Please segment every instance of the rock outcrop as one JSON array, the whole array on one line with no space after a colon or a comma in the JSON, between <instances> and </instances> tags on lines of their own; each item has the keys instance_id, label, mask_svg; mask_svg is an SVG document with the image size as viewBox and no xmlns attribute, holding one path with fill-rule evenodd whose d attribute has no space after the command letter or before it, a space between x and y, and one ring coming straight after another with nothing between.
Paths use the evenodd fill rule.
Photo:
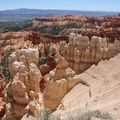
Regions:
<instances>
[{"instance_id":1,"label":"rock outcrop","mask_svg":"<svg viewBox=\"0 0 120 120\"><path fill-rule=\"evenodd\" d=\"M20 119L26 114L31 113L34 117L40 116L41 113L44 107L46 108L50 108L52 110L56 110L56 109L59 105L62 98L75 86L79 83L81 82L78 77L76 79L75 73L72 69L68 67L68 64L64 57L62 57L60 53L56 51L56 62L54 57L47 57L49 58L47 64L49 68L49 72L46 74L42 75L38 67L39 56L39 52L37 48L30 48L26 49L18 49L9 56L9 68L11 77L11 81L10 82L6 87L5 91L6 109L6 113L3 118L3 120L11 120L16 119L14 120ZM42 90L43 94L39 91Z\"/></svg>"},{"instance_id":2,"label":"rock outcrop","mask_svg":"<svg viewBox=\"0 0 120 120\"><path fill-rule=\"evenodd\" d=\"M39 59L39 54L38 49L32 48L34 49L31 48L27 49L19 49L15 51L17 52L12 53L9 58L9 68L11 75L12 78L10 82L6 87L5 91L6 109L6 113L4 117L3 116L3 120L16 120L20 119L23 115L29 112L31 112L33 116L41 115L40 114L43 108L43 102L42 95L39 88L39 84L42 78L42 76L37 66Z\"/></svg>"},{"instance_id":3,"label":"rock outcrop","mask_svg":"<svg viewBox=\"0 0 120 120\"><path fill-rule=\"evenodd\" d=\"M99 17L101 16L95 17L86 16L72 15L61 15L63 16L58 15L60 16L43 17L43 18L41 17L34 19L30 25L33 28L38 28L38 26L42 28L41 25L46 26L45 31L46 32L54 26L54 25L59 27L57 28L60 28L59 35L69 35L69 33L73 32L77 33L76 32L81 34L90 38L94 36L103 37L105 37L111 41L115 41L113 40L118 39L120 40L120 22L120 15L106 16ZM50 34L52 34L51 32Z\"/></svg>"},{"instance_id":4,"label":"rock outcrop","mask_svg":"<svg viewBox=\"0 0 120 120\"><path fill-rule=\"evenodd\" d=\"M75 76L75 72L72 69L68 67L68 64L64 57L61 56L59 52L56 53L57 60L57 64L56 68L47 75L45 77L46 81L47 81L43 97L44 99L44 104L46 108L51 108L49 109L55 110L59 105L62 98L75 86L79 83L81 82L78 77L77 79Z\"/></svg>"},{"instance_id":5,"label":"rock outcrop","mask_svg":"<svg viewBox=\"0 0 120 120\"><path fill-rule=\"evenodd\" d=\"M79 34L72 33L69 37L69 43L65 48L64 52L64 56L66 59L70 67L78 74L89 68L92 64L97 64L100 60L104 59L108 59L114 56L120 52L120 41L116 40L112 43L107 41L107 40L108 39L95 36L91 38L91 42L88 37L83 36Z\"/></svg>"},{"instance_id":6,"label":"rock outcrop","mask_svg":"<svg viewBox=\"0 0 120 120\"><path fill-rule=\"evenodd\" d=\"M64 41L68 42L68 38L67 36L59 35L54 35L40 34L40 33L29 30L20 30L22 31L14 32L1 33L0 40L4 40L4 43L7 43L4 45L9 45L14 46L12 45L16 46L14 45L18 46L18 45L23 47L26 46L31 45L31 46L40 44L41 43L47 44L48 43L59 43L60 41Z\"/></svg>"},{"instance_id":7,"label":"rock outcrop","mask_svg":"<svg viewBox=\"0 0 120 120\"><path fill-rule=\"evenodd\" d=\"M84 22L89 21L90 17L84 16L80 15L82 16L69 15L65 15L61 16L60 15L56 16L44 17L38 17L37 16L36 21L45 22L51 22L64 21L71 21Z\"/></svg>"},{"instance_id":8,"label":"rock outcrop","mask_svg":"<svg viewBox=\"0 0 120 120\"><path fill-rule=\"evenodd\" d=\"M95 65L94 65L86 71L83 73L76 76L77 77L85 81L90 85L91 91L91 98L89 95L89 89L85 86L81 84L79 84L72 89L69 93L65 95L61 102L64 107L63 109L58 109L53 115L59 116L60 114L61 119L69 120L69 116L70 114L70 118L77 119L79 119L81 115L87 112L99 110L102 113L109 113L108 117L109 116L111 115L113 118L113 119L118 120L120 119L120 105L119 107L120 101L120 58L120 54L118 54L118 55L108 60L103 60L99 62L97 66Z\"/></svg>"}]
</instances>

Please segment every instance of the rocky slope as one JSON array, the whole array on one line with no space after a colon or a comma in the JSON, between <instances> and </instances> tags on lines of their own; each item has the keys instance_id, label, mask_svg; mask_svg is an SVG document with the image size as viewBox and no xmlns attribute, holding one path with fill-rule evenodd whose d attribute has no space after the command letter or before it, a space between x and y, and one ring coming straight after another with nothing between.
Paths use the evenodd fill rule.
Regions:
<instances>
[{"instance_id":1,"label":"rocky slope","mask_svg":"<svg viewBox=\"0 0 120 120\"><path fill-rule=\"evenodd\" d=\"M67 36L57 35L58 36L54 35L40 34L40 33L29 30L20 30L22 31L15 32L11 32L1 33L0 36L1 46L4 45L16 45L23 44L24 41L24 45L25 43L26 45L29 40L32 44L36 44L45 43L43 44L50 43L57 43L61 41L65 41L68 42L68 38ZM4 41L4 44L1 43Z\"/></svg>"},{"instance_id":2,"label":"rocky slope","mask_svg":"<svg viewBox=\"0 0 120 120\"><path fill-rule=\"evenodd\" d=\"M99 17L82 16L74 15L65 15L61 16L56 16L48 17L40 18L42 17L37 18L31 22L28 26L33 29L44 33L45 32L51 34L52 34L67 35L72 32L74 28L74 32L78 32L82 34L83 35L90 37L90 38L95 35L99 37L108 37L108 39L113 40L120 38L119 34L120 32L120 15L109 16ZM41 30L45 29L44 30L44 31Z\"/></svg>"},{"instance_id":3,"label":"rocky slope","mask_svg":"<svg viewBox=\"0 0 120 120\"><path fill-rule=\"evenodd\" d=\"M116 58L116 56L120 51L120 41L116 39L115 41L110 41L105 38L94 36L90 39L89 37L84 36L80 34L71 33L67 39L70 41L66 41L66 39L57 36L42 35L36 32L28 31L21 31L17 32L13 32L5 33L1 34L2 42L0 55L2 68L6 67L6 70L9 70L10 75L9 78L10 81L5 90L6 109L6 113L3 118L3 120L17 120L19 119L26 120L25 116L32 116L36 119L41 116L43 109L49 108L53 113L58 107L59 112L58 113L62 110L68 110L69 102L73 108L76 107L75 110L79 108L76 102L78 100L79 105L84 107L80 107L84 111L86 105L86 110L89 110L89 103L94 106L93 101L99 98L99 90L96 89L102 89L103 94L107 91L111 90L112 86L110 82L110 89L106 81L104 84L104 81L110 79L109 74L114 76L110 78L113 79L115 78L118 79L120 78L116 76L119 75L119 55ZM11 39L7 43L4 41L8 41L9 37ZM87 76L84 81L84 74ZM70 95L69 99L65 97ZM119 84L118 80L115 85ZM71 93L75 88L75 92ZM92 67L86 72L89 67ZM77 95L73 98L72 97L73 95ZM114 64L116 66L112 68ZM80 73L84 71L84 73L80 74ZM107 98L107 95L103 96ZM100 86L98 85L100 81ZM85 94L85 99L83 98ZM97 109L96 104L95 109ZM4 61L7 59L5 63ZM95 63L97 67L94 65ZM118 65L116 68L117 63ZM91 66L93 65L96 67Z\"/></svg>"},{"instance_id":4,"label":"rocky slope","mask_svg":"<svg viewBox=\"0 0 120 120\"><path fill-rule=\"evenodd\" d=\"M9 83L8 84L5 89L6 112L2 120L13 120L13 119L17 120L22 118L25 114L29 114L35 117L36 118L40 117L42 113L45 108L48 108L52 110L56 110L56 109L59 105L61 100L65 95L67 93L76 85L81 82L79 78L75 78L75 73L72 69L68 67L68 63L66 62L65 58L60 55L59 50L56 54L57 62L57 67L56 63L48 61L48 66L50 67L50 71L45 76L41 74L38 64L39 60L39 52L38 48L25 48L23 49L16 49L14 53L13 51L8 58L9 62L8 66L9 68L11 78ZM45 84L45 88L43 89L44 86L41 86ZM55 94L58 92L59 90L59 94ZM40 91L40 87L42 90L43 91ZM54 65L52 67L51 63L52 64ZM54 70L55 65L56 67Z\"/></svg>"},{"instance_id":5,"label":"rocky slope","mask_svg":"<svg viewBox=\"0 0 120 120\"><path fill-rule=\"evenodd\" d=\"M120 38L119 34L120 32L120 16L119 14L117 15L109 16L95 17L89 16L71 15L61 15L46 17L38 17L31 22L19 23L12 23L7 29L7 31L12 31L27 30L31 30L39 32L43 34L56 35L65 35L65 36L72 32L73 32L73 28L74 30L74 32L78 32L82 34L83 35L90 37L90 38L95 35L98 36L102 37L106 37L111 40L114 40ZM6 23L2 23L2 25L0 29L3 29L2 33L3 31L4 33L4 27L7 25L3 25ZM8 27L11 23L9 23L8 21ZM37 36L36 40L38 38Z\"/></svg>"},{"instance_id":6,"label":"rocky slope","mask_svg":"<svg viewBox=\"0 0 120 120\"><path fill-rule=\"evenodd\" d=\"M120 15L111 16L101 17L80 16L76 15L63 15L65 16L61 16L43 17L43 18L41 17L37 18L31 22L22 30L17 32L13 32L1 33L0 36L0 40L6 40L6 44L14 44L19 42L22 40L26 40L24 41L30 40L33 44L46 43L52 42L56 43L61 41L65 41L68 42L68 35L72 32L81 34L81 35L89 37L90 40L93 36L104 37L109 41L112 42L116 40L114 39L120 40ZM36 32L32 32L34 31L38 31ZM43 34L40 34L41 32ZM31 31L32 29L33 31ZM38 33L39 31L40 33ZM12 39L12 43L11 41Z\"/></svg>"},{"instance_id":7,"label":"rocky slope","mask_svg":"<svg viewBox=\"0 0 120 120\"><path fill-rule=\"evenodd\" d=\"M72 115L74 119L75 118L79 117L80 115L86 111L96 110L100 110L106 112L111 113L112 117L116 119L120 119L120 105L119 107L120 101L120 64L120 54L108 60L104 60L100 61L98 65L94 65L82 74L78 75L80 79L86 81L90 85L91 93L91 97L89 94L89 88L81 84L79 84L72 89L62 100L61 102L62 104L62 109L58 110L54 113L54 115L59 114L64 120L69 114ZM74 98L73 96L74 94Z\"/></svg>"},{"instance_id":8,"label":"rocky slope","mask_svg":"<svg viewBox=\"0 0 120 120\"><path fill-rule=\"evenodd\" d=\"M39 17L32 21L33 28L34 27L38 26L37 27L40 25L46 25L50 26L53 25L57 25L62 26L63 24L63 26L67 24L72 21L79 22L77 23L81 22L79 23L89 22L91 18L91 17L84 16L72 15L61 15L63 16L58 16L44 17Z\"/></svg>"}]
</instances>

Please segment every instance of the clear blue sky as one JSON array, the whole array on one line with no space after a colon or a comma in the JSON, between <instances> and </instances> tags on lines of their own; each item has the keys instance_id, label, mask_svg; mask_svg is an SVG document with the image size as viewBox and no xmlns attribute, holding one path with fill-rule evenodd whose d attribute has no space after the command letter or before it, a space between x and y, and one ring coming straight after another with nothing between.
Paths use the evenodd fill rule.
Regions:
<instances>
[{"instance_id":1,"label":"clear blue sky","mask_svg":"<svg viewBox=\"0 0 120 120\"><path fill-rule=\"evenodd\" d=\"M87 10L104 11L120 11L120 0L0 0L0 10L13 9L22 8L26 8L43 9L62 9L66 10L64 9L71 10Z\"/></svg>"}]
</instances>

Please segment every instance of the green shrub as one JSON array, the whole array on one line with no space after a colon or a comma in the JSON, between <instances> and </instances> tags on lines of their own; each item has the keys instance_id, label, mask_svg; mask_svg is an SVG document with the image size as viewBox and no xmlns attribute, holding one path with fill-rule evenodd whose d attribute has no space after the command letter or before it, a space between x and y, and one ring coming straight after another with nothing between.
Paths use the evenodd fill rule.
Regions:
<instances>
[{"instance_id":1,"label":"green shrub","mask_svg":"<svg viewBox=\"0 0 120 120\"><path fill-rule=\"evenodd\" d=\"M61 26L55 25L51 27L50 33L53 35L57 35L63 30L59 27Z\"/></svg>"},{"instance_id":2,"label":"green shrub","mask_svg":"<svg viewBox=\"0 0 120 120\"><path fill-rule=\"evenodd\" d=\"M4 55L2 59L0 64L1 70L6 80L9 80L10 78L10 72L8 66L8 58L11 53L11 51L10 51L5 54L7 55Z\"/></svg>"},{"instance_id":3,"label":"green shrub","mask_svg":"<svg viewBox=\"0 0 120 120\"><path fill-rule=\"evenodd\" d=\"M43 33L47 33L48 26L44 25L46 26L35 27L37 28L32 28L32 30L38 32Z\"/></svg>"},{"instance_id":4,"label":"green shrub","mask_svg":"<svg viewBox=\"0 0 120 120\"><path fill-rule=\"evenodd\" d=\"M68 28L78 28L78 26L76 22L72 21L70 22L65 26Z\"/></svg>"},{"instance_id":5,"label":"green shrub","mask_svg":"<svg viewBox=\"0 0 120 120\"><path fill-rule=\"evenodd\" d=\"M40 116L39 120L60 120L60 117L52 116L51 115L52 111L48 109L44 109L46 110L43 110L41 117Z\"/></svg>"},{"instance_id":6,"label":"green shrub","mask_svg":"<svg viewBox=\"0 0 120 120\"><path fill-rule=\"evenodd\" d=\"M111 115L108 113L102 113L101 111L97 110L95 111L90 111L85 113L81 116L80 120L88 120L92 117L94 117L107 120L112 120L113 119Z\"/></svg>"},{"instance_id":7,"label":"green shrub","mask_svg":"<svg viewBox=\"0 0 120 120\"><path fill-rule=\"evenodd\" d=\"M39 59L39 63L37 64L42 65L47 63L47 57L42 57Z\"/></svg>"},{"instance_id":8,"label":"green shrub","mask_svg":"<svg viewBox=\"0 0 120 120\"><path fill-rule=\"evenodd\" d=\"M92 117L93 117L106 120L113 120L112 116L108 113L102 113L101 111L97 110L93 111L89 111L84 113L82 113L79 111L75 112L71 112L67 113L67 117L68 119L66 120L90 120L91 118ZM76 116L73 115L74 113L75 115Z\"/></svg>"},{"instance_id":9,"label":"green shrub","mask_svg":"<svg viewBox=\"0 0 120 120\"><path fill-rule=\"evenodd\" d=\"M10 40L0 40L0 47L5 47L5 46L9 45Z\"/></svg>"}]
</instances>

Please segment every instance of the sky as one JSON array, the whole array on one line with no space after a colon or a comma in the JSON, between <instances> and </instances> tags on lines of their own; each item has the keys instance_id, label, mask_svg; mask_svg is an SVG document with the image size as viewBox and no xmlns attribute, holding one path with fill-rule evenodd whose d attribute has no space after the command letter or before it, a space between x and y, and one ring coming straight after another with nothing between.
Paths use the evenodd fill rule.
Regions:
<instances>
[{"instance_id":1,"label":"sky","mask_svg":"<svg viewBox=\"0 0 120 120\"><path fill-rule=\"evenodd\" d=\"M16 9L20 8L24 8L41 9L52 9L69 10L82 10L99 11L120 11L120 0L0 0L0 10Z\"/></svg>"}]
</instances>

